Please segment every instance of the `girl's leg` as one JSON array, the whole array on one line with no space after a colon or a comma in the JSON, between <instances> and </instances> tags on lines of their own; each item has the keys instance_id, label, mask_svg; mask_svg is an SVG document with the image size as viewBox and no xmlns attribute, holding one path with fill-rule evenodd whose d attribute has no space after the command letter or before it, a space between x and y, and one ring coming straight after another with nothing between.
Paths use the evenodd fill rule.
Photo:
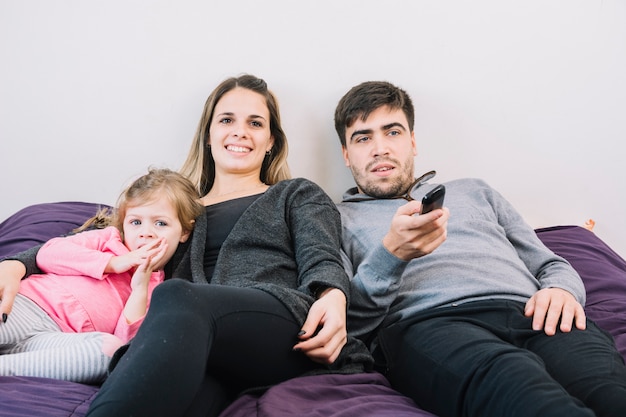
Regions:
<instances>
[{"instance_id":1,"label":"girl's leg","mask_svg":"<svg viewBox=\"0 0 626 417\"><path fill-rule=\"evenodd\" d=\"M39 333L20 344L22 348L20 353L8 354L0 356L0 375L10 375L44 377L91 384L101 383L106 376L107 368L111 358L103 351L109 351L111 346L119 347L122 343L120 339L110 334L97 332L81 333L65 333L58 331L56 332Z\"/></svg>"},{"instance_id":2,"label":"girl's leg","mask_svg":"<svg viewBox=\"0 0 626 417\"><path fill-rule=\"evenodd\" d=\"M274 384L318 367L304 355L291 351L296 342L301 323L297 323L281 302L266 292L259 290L225 286L192 284L182 280L168 280L156 288L145 320L128 350L120 360L91 406L87 416L165 416L170 417L204 415L204 410L215 409L208 402L223 402L224 392L206 379L207 372L224 386L234 390ZM207 407L199 400L200 391L206 392Z\"/></svg>"},{"instance_id":3,"label":"girl's leg","mask_svg":"<svg viewBox=\"0 0 626 417\"><path fill-rule=\"evenodd\" d=\"M7 322L0 325L0 347L2 354L0 358L0 375L11 375L45 377L85 383L100 383L106 374L111 353L121 345L121 340L113 335L102 333L63 333L56 323L36 303L18 293L10 318Z\"/></svg>"},{"instance_id":4,"label":"girl's leg","mask_svg":"<svg viewBox=\"0 0 626 417\"><path fill-rule=\"evenodd\" d=\"M21 352L23 348L22 342L35 334L42 332L59 332L61 331L57 324L50 318L46 312L30 299L20 294L17 294L10 317L6 322L0 324L0 354L15 353Z\"/></svg>"}]
</instances>

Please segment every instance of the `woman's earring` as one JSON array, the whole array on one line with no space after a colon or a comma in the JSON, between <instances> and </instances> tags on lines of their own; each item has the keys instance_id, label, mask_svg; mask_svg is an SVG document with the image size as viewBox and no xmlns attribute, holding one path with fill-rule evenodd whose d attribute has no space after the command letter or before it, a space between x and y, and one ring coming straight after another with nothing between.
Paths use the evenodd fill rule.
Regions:
<instances>
[{"instance_id":1,"label":"woman's earring","mask_svg":"<svg viewBox=\"0 0 626 417\"><path fill-rule=\"evenodd\" d=\"M268 149L270 150L266 151L265 155L266 153L266 157L267 156L271 155L272 149Z\"/></svg>"}]
</instances>

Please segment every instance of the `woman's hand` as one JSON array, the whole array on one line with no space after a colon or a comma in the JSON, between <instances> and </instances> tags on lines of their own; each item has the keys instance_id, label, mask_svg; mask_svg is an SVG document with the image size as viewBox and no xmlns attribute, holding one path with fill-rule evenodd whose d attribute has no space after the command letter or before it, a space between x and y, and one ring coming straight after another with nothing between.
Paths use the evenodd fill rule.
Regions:
<instances>
[{"instance_id":1,"label":"woman's hand","mask_svg":"<svg viewBox=\"0 0 626 417\"><path fill-rule=\"evenodd\" d=\"M0 316L5 323L11 311L17 293L19 289L21 280L26 273L26 268L20 261L14 260L5 260L0 262Z\"/></svg>"},{"instance_id":2,"label":"woman's hand","mask_svg":"<svg viewBox=\"0 0 626 417\"><path fill-rule=\"evenodd\" d=\"M311 307L298 338L302 341L295 345L293 349L304 352L312 361L324 364L331 364L336 360L347 341L346 316L346 296L340 289L330 288L323 292L319 299Z\"/></svg>"}]
</instances>

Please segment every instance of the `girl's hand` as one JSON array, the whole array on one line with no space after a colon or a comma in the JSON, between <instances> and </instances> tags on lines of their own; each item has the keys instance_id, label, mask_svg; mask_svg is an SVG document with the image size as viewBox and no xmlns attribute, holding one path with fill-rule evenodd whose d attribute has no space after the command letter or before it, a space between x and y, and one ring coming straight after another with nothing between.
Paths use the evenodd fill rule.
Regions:
<instances>
[{"instance_id":1,"label":"girl's hand","mask_svg":"<svg viewBox=\"0 0 626 417\"><path fill-rule=\"evenodd\" d=\"M131 281L131 293L124 307L123 313L127 323L131 324L144 317L146 313L148 304L148 295L150 278L152 273L167 251L167 243L164 239L158 248L157 252L143 260L143 262L138 266L133 275Z\"/></svg>"},{"instance_id":2,"label":"girl's hand","mask_svg":"<svg viewBox=\"0 0 626 417\"><path fill-rule=\"evenodd\" d=\"M134 273L131 282L131 287L132 289L145 287L147 289L151 274L165 255L168 245L164 238L157 250L157 252L143 260Z\"/></svg>"},{"instance_id":3,"label":"girl's hand","mask_svg":"<svg viewBox=\"0 0 626 417\"><path fill-rule=\"evenodd\" d=\"M128 271L139 266L152 257L152 261L148 264L154 264L154 259L160 260L164 253L161 246L165 245L165 239L157 239L143 246L124 255L116 256L112 257L104 271L110 273L120 273Z\"/></svg>"}]
</instances>

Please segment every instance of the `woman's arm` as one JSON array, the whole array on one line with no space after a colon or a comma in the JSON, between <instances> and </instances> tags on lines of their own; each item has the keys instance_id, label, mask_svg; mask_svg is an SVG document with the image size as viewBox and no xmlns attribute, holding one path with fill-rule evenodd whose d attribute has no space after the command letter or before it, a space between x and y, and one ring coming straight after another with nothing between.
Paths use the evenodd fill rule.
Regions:
<instances>
[{"instance_id":1,"label":"woman's arm","mask_svg":"<svg viewBox=\"0 0 626 417\"><path fill-rule=\"evenodd\" d=\"M41 272L37 266L36 259L37 253L42 245L39 245L4 259L0 263L0 316L3 322L6 322L11 310L22 279L30 275Z\"/></svg>"},{"instance_id":2,"label":"woman's arm","mask_svg":"<svg viewBox=\"0 0 626 417\"><path fill-rule=\"evenodd\" d=\"M43 273L43 271L38 267L36 259L37 255L43 244L38 245L14 255L4 258L0 264L7 260L19 261L25 269L20 279L30 276L30 275Z\"/></svg>"},{"instance_id":3,"label":"woman's arm","mask_svg":"<svg viewBox=\"0 0 626 417\"><path fill-rule=\"evenodd\" d=\"M24 264L16 260L5 260L0 263L0 311L3 323L7 321L8 316L11 312L14 300L19 290L20 282L26 272Z\"/></svg>"},{"instance_id":4,"label":"woman's arm","mask_svg":"<svg viewBox=\"0 0 626 417\"><path fill-rule=\"evenodd\" d=\"M340 290L335 288L329 288L321 293L320 298L311 306L299 337L303 341L294 346L294 349L302 351L312 360L324 364L331 364L336 360L347 341L346 314L347 308L346 295Z\"/></svg>"},{"instance_id":5,"label":"woman's arm","mask_svg":"<svg viewBox=\"0 0 626 417\"><path fill-rule=\"evenodd\" d=\"M299 338L302 341L293 347L302 351L312 360L320 363L331 364L336 360L347 341L346 317L347 312L349 281L343 266L340 253L341 223L339 213L331 199L314 183L305 184L303 186L303 198L297 199L290 217L290 221L297 261L300 269L301 287L307 288L316 298L308 313Z\"/></svg>"}]
</instances>

